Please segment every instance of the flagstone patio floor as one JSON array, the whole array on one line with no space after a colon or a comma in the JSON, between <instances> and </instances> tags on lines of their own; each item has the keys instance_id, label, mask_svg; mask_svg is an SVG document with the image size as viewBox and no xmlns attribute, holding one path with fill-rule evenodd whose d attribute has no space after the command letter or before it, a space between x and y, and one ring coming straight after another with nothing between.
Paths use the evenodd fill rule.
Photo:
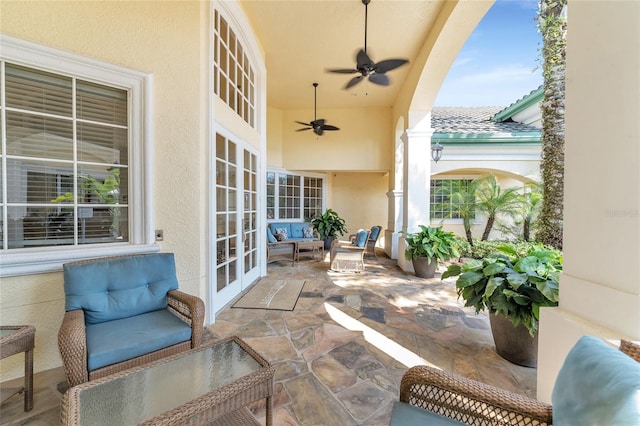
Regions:
<instances>
[{"instance_id":1,"label":"flagstone patio floor","mask_svg":"<svg viewBox=\"0 0 640 426\"><path fill-rule=\"evenodd\" d=\"M457 298L454 279L440 280L441 268L434 279L423 279L402 270L380 250L377 259L365 257L366 270L361 273L337 273L329 270L328 256L323 260L304 259L292 267L289 262L275 262L268 265L268 278L297 279L306 281L293 311L282 311L226 307L217 315L215 324L206 327L205 338L210 340L237 334L275 366L274 426L298 425L311 426L388 425L393 401L397 400L401 375L412 365L427 364L534 398L536 393L536 369L514 365L496 354L487 316L465 307ZM23 413L21 396L14 397L1 406L0 425L58 425L61 396L66 384L61 368L35 374L34 410ZM259 402L251 407L256 417L263 422L264 408Z\"/></svg>"}]
</instances>

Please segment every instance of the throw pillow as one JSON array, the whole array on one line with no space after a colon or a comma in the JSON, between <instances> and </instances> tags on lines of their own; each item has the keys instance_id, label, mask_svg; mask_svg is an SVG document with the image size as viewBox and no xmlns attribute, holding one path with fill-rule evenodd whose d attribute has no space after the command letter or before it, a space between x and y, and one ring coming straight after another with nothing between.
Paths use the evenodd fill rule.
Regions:
<instances>
[{"instance_id":1,"label":"throw pillow","mask_svg":"<svg viewBox=\"0 0 640 426\"><path fill-rule=\"evenodd\" d=\"M278 240L280 241L289 239L288 238L287 233L287 229L285 228L276 228L276 234L279 235L283 235L282 240Z\"/></svg>"},{"instance_id":2,"label":"throw pillow","mask_svg":"<svg viewBox=\"0 0 640 426\"><path fill-rule=\"evenodd\" d=\"M273 234L270 228L271 227L267 227L267 235L268 241L269 243L273 243L277 242L277 240Z\"/></svg>"},{"instance_id":3,"label":"throw pillow","mask_svg":"<svg viewBox=\"0 0 640 426\"><path fill-rule=\"evenodd\" d=\"M554 425L627 425L636 424L640 416L640 364L622 352L610 346L595 336L582 336L568 354L558 374L552 393L553 415Z\"/></svg>"},{"instance_id":4,"label":"throw pillow","mask_svg":"<svg viewBox=\"0 0 640 426\"><path fill-rule=\"evenodd\" d=\"M304 238L312 238L314 237L312 228L307 227L303 227L305 228L302 228Z\"/></svg>"}]
</instances>

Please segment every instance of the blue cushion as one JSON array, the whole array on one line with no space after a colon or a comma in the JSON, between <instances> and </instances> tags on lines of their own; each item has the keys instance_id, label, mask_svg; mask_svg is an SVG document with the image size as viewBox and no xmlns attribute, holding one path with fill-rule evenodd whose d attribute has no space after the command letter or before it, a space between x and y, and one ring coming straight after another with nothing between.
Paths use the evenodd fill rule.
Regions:
<instances>
[{"instance_id":1,"label":"blue cushion","mask_svg":"<svg viewBox=\"0 0 640 426\"><path fill-rule=\"evenodd\" d=\"M432 412L403 402L395 401L393 407L389 426L415 426L432 425L436 426L453 425L461 425L465 424Z\"/></svg>"},{"instance_id":2,"label":"blue cushion","mask_svg":"<svg viewBox=\"0 0 640 426\"><path fill-rule=\"evenodd\" d=\"M355 240L354 241L354 245L358 247L364 247L366 244L367 239L368 235L368 231L363 229L361 229L357 232Z\"/></svg>"},{"instance_id":3,"label":"blue cushion","mask_svg":"<svg viewBox=\"0 0 640 426\"><path fill-rule=\"evenodd\" d=\"M554 425L640 425L640 364L617 349L610 346L600 339L592 336L582 336L570 351L560 370L553 389L552 398Z\"/></svg>"},{"instance_id":4,"label":"blue cushion","mask_svg":"<svg viewBox=\"0 0 640 426\"><path fill-rule=\"evenodd\" d=\"M381 227L379 226L375 226L371 228L369 239L373 240L377 240L378 237L381 230Z\"/></svg>"},{"instance_id":5,"label":"blue cushion","mask_svg":"<svg viewBox=\"0 0 640 426\"><path fill-rule=\"evenodd\" d=\"M64 265L65 310L84 309L86 324L95 324L142 314L148 312L166 308L167 304L166 294L170 290L178 289L173 253L159 253L155 254L127 256L101 260L93 262Z\"/></svg>"},{"instance_id":6,"label":"blue cushion","mask_svg":"<svg viewBox=\"0 0 640 426\"><path fill-rule=\"evenodd\" d=\"M269 243L273 243L277 242L277 241L272 232L270 227L267 227L267 235L268 241Z\"/></svg>"},{"instance_id":7,"label":"blue cushion","mask_svg":"<svg viewBox=\"0 0 640 426\"><path fill-rule=\"evenodd\" d=\"M290 231L291 231L289 235L290 238L305 238L303 231L303 228L307 227L308 229L309 225L305 223L291 223L290 226Z\"/></svg>"},{"instance_id":8,"label":"blue cushion","mask_svg":"<svg viewBox=\"0 0 640 426\"><path fill-rule=\"evenodd\" d=\"M151 352L177 344L191 339L191 327L168 310L164 309L133 317L90 325L86 327L87 343L88 370L92 371L96 369L137 357Z\"/></svg>"}]
</instances>

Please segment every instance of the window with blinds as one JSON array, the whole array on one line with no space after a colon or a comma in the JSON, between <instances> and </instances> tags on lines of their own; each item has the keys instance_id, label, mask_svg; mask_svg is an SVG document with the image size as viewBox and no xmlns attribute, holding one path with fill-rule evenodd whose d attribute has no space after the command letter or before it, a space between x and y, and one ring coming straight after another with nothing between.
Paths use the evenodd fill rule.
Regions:
<instances>
[{"instance_id":1,"label":"window with blinds","mask_svg":"<svg viewBox=\"0 0 640 426\"><path fill-rule=\"evenodd\" d=\"M0 106L2 139L0 173L2 188L0 201L2 206L1 217L2 249L53 246L71 246L129 241L128 183L129 167L129 153L128 92L122 89L14 64L9 62L1 62L2 93Z\"/></svg>"}]
</instances>

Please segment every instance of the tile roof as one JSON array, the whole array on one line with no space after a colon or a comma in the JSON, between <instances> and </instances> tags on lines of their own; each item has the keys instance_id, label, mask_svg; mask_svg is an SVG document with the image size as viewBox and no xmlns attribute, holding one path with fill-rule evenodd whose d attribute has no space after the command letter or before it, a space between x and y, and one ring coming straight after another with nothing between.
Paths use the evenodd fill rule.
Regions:
<instances>
[{"instance_id":1,"label":"tile roof","mask_svg":"<svg viewBox=\"0 0 640 426\"><path fill-rule=\"evenodd\" d=\"M508 134L530 132L541 132L536 127L515 122L510 121L504 122L495 122L491 121L491 117L497 113L505 109L505 107L433 107L431 122L435 133L442 133L465 134L471 133L476 134Z\"/></svg>"}]
</instances>

